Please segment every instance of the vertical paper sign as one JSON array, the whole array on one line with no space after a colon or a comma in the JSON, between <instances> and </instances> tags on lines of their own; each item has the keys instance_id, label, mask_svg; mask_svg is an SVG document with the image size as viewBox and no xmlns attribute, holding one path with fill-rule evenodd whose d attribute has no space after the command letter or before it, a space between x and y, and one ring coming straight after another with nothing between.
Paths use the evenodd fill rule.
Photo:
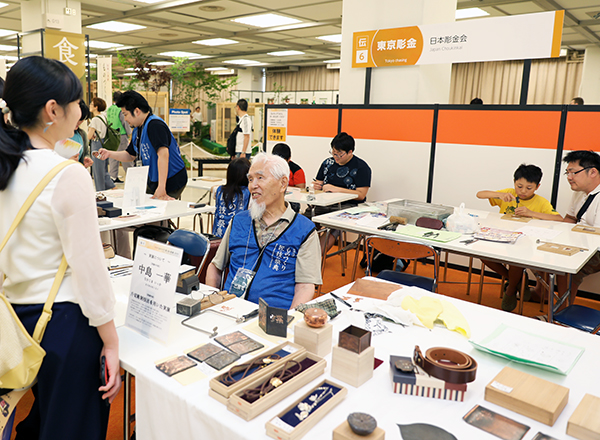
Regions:
<instances>
[{"instance_id":1,"label":"vertical paper sign","mask_svg":"<svg viewBox=\"0 0 600 440\"><path fill-rule=\"evenodd\" d=\"M46 29L44 33L45 43L45 57L58 60L70 68L76 74L77 78L81 79L85 77L85 52L84 35Z\"/></svg>"},{"instance_id":2,"label":"vertical paper sign","mask_svg":"<svg viewBox=\"0 0 600 440\"><path fill-rule=\"evenodd\" d=\"M183 250L179 248L139 237L137 242L136 253L134 260L130 293L126 317L126 325L147 337L151 337L165 343L168 341L168 334L170 323L171 310L174 306L174 296Z\"/></svg>"},{"instance_id":3,"label":"vertical paper sign","mask_svg":"<svg viewBox=\"0 0 600 440\"><path fill-rule=\"evenodd\" d=\"M96 57L97 75L97 96L104 100L107 105L107 107L111 105L112 101L112 55L99 56Z\"/></svg>"},{"instance_id":4,"label":"vertical paper sign","mask_svg":"<svg viewBox=\"0 0 600 440\"><path fill-rule=\"evenodd\" d=\"M146 199L146 191L149 166L143 166L141 167L132 167L128 169L125 182L122 209L126 213L128 209L144 205Z\"/></svg>"},{"instance_id":5,"label":"vertical paper sign","mask_svg":"<svg viewBox=\"0 0 600 440\"><path fill-rule=\"evenodd\" d=\"M288 117L288 109L268 109L267 134L267 141L286 142L287 121Z\"/></svg>"},{"instance_id":6,"label":"vertical paper sign","mask_svg":"<svg viewBox=\"0 0 600 440\"><path fill-rule=\"evenodd\" d=\"M190 119L191 109L169 109L169 127L172 132L186 132L190 131Z\"/></svg>"}]
</instances>

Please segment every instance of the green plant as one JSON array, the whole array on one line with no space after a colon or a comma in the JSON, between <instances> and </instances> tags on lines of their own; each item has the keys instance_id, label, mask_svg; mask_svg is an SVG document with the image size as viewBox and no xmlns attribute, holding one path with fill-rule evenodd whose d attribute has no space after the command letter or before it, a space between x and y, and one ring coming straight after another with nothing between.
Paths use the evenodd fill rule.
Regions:
<instances>
[{"instance_id":1,"label":"green plant","mask_svg":"<svg viewBox=\"0 0 600 440\"><path fill-rule=\"evenodd\" d=\"M173 92L173 100L186 106L193 108L200 101L198 91L202 90L206 94L208 107L214 107L221 98L221 92L230 89L238 82L238 77L222 78L207 71L199 64L184 58L174 58L174 64L167 69L171 76L175 85Z\"/></svg>"},{"instance_id":2,"label":"green plant","mask_svg":"<svg viewBox=\"0 0 600 440\"><path fill-rule=\"evenodd\" d=\"M274 102L275 104L283 102L281 100L281 94L284 90L284 87L281 85L274 82L273 84Z\"/></svg>"},{"instance_id":3,"label":"green plant","mask_svg":"<svg viewBox=\"0 0 600 440\"><path fill-rule=\"evenodd\" d=\"M132 76L126 88L130 90L135 88L137 84L141 84L147 92L151 91L155 93L155 100L154 107L156 107L158 98L158 93L162 87L168 86L172 76L170 72L160 67L151 64L151 59L138 49L129 49L123 52L117 52L118 61L120 65L126 69L132 69L136 76Z\"/></svg>"}]
</instances>

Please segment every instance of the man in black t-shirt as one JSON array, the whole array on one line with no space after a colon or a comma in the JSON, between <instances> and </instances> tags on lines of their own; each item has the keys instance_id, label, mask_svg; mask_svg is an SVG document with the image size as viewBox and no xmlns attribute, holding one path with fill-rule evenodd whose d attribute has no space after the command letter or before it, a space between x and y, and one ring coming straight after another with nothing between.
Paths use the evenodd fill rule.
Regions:
<instances>
[{"instance_id":1,"label":"man in black t-shirt","mask_svg":"<svg viewBox=\"0 0 600 440\"><path fill-rule=\"evenodd\" d=\"M333 192L355 194L359 197L342 204L342 209L349 207L355 206L366 201L367 194L371 184L371 170L367 163L363 160L354 155L355 143L353 137L344 132L335 136L331 142L331 148L330 153L332 157L328 158L321 164L314 183L315 190L322 190L325 192ZM327 249L334 245L335 238L338 234L333 234L327 244ZM321 213L320 210L316 210L317 215ZM338 210L337 206L331 210Z\"/></svg>"}]
</instances>

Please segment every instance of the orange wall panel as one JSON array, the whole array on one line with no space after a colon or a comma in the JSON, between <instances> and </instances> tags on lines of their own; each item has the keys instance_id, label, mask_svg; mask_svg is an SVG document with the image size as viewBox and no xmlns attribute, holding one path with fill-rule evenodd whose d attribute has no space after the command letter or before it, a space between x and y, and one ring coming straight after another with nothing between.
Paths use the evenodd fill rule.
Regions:
<instances>
[{"instance_id":1,"label":"orange wall panel","mask_svg":"<svg viewBox=\"0 0 600 440\"><path fill-rule=\"evenodd\" d=\"M288 108L288 120L287 135L333 138L337 134L338 124L338 109L321 109L317 108L313 109L300 109Z\"/></svg>"},{"instance_id":2,"label":"orange wall panel","mask_svg":"<svg viewBox=\"0 0 600 440\"><path fill-rule=\"evenodd\" d=\"M422 110L380 109L344 109L342 115L342 130L357 139L426 142L431 142L434 111L426 109Z\"/></svg>"},{"instance_id":3,"label":"orange wall panel","mask_svg":"<svg viewBox=\"0 0 600 440\"><path fill-rule=\"evenodd\" d=\"M502 146L553 149L557 147L561 113L557 111L502 111L462 110L439 110L437 142L457 144Z\"/></svg>"},{"instance_id":4,"label":"orange wall panel","mask_svg":"<svg viewBox=\"0 0 600 440\"><path fill-rule=\"evenodd\" d=\"M564 146L563 150L589 150L600 151L600 137L599 133L600 121L600 113L594 112L568 112L567 119Z\"/></svg>"}]
</instances>

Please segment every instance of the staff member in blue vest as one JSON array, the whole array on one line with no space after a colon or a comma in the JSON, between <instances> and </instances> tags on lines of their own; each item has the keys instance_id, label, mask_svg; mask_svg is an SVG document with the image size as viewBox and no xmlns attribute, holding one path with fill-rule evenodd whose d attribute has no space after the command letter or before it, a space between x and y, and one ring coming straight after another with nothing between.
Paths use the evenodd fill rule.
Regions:
<instances>
[{"instance_id":1,"label":"staff member in blue vest","mask_svg":"<svg viewBox=\"0 0 600 440\"><path fill-rule=\"evenodd\" d=\"M115 105L121 108L124 117L127 123L134 128L131 142L125 151L111 151L104 149L99 150L99 158L103 160L110 158L123 162L129 162L140 159L143 166L149 166L147 193L152 194L154 199L171 200L179 198L187 183L187 172L176 141L165 122L159 117L154 115L146 99L136 91L125 91Z\"/></svg>"},{"instance_id":2,"label":"staff member in blue vest","mask_svg":"<svg viewBox=\"0 0 600 440\"><path fill-rule=\"evenodd\" d=\"M296 214L284 200L290 173L288 165L281 157L260 152L254 159L248 174L248 178L251 197L248 211L239 212L233 219L227 229L216 254L207 271L207 284L216 287L220 287L223 270L228 266L229 270L224 289L256 303L261 296L270 306L284 308L293 308L312 299L314 295L315 284L321 284L321 262L319 240L313 223L304 216Z\"/></svg>"}]
</instances>

